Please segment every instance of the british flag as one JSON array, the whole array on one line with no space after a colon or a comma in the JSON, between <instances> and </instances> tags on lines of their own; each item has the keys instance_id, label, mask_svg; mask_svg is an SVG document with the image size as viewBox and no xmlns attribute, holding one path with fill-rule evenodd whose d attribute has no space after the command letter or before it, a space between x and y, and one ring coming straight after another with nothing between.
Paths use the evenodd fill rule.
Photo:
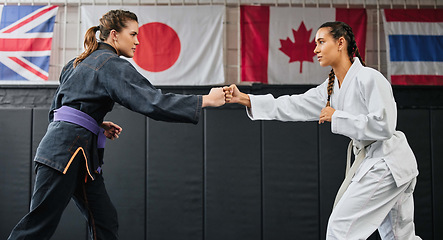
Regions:
<instances>
[{"instance_id":1,"label":"british flag","mask_svg":"<svg viewBox=\"0 0 443 240\"><path fill-rule=\"evenodd\" d=\"M43 81L48 80L49 58L50 60L53 33L55 18L58 10L58 6L46 5L48 6L0 6L0 80L19 81Z\"/></svg>"}]
</instances>

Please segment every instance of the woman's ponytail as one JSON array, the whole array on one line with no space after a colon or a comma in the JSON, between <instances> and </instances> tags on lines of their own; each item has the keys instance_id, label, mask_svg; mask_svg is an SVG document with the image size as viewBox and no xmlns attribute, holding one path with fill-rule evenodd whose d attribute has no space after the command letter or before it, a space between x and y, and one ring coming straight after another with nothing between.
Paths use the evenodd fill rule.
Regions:
<instances>
[{"instance_id":1,"label":"woman's ponytail","mask_svg":"<svg viewBox=\"0 0 443 240\"><path fill-rule=\"evenodd\" d=\"M98 48L98 43L96 37L96 32L101 28L98 26L94 26L90 28L89 28L85 34L84 46L85 50L85 51L76 58L73 65L75 67L93 52Z\"/></svg>"}]
</instances>

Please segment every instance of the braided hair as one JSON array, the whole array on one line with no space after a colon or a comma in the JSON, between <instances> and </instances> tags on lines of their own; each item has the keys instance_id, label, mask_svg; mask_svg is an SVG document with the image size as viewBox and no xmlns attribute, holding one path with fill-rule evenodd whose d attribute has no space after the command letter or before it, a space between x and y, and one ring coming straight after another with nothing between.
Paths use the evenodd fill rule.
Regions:
<instances>
[{"instance_id":1,"label":"braided hair","mask_svg":"<svg viewBox=\"0 0 443 240\"><path fill-rule=\"evenodd\" d=\"M347 50L350 61L353 62L354 54L359 59L361 63L365 66L365 64L361 57L357 47L354 34L351 27L347 24L343 22L335 21L337 22L327 22L321 25L319 28L330 28L330 33L334 39L338 40L340 37L344 37L344 38L348 44L347 46ZM330 107L330 99L333 92L335 74L332 68L329 74L329 78L327 90L328 95L326 107Z\"/></svg>"}]
</instances>

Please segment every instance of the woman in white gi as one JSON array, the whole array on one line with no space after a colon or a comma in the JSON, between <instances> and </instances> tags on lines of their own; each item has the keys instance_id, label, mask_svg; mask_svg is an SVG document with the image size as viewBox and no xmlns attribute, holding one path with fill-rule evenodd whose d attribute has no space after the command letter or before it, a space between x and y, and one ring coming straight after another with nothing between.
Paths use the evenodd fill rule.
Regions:
<instances>
[{"instance_id":1,"label":"woman in white gi","mask_svg":"<svg viewBox=\"0 0 443 240\"><path fill-rule=\"evenodd\" d=\"M415 157L403 133L395 130L397 117L396 105L390 84L380 72L364 66L357 48L354 35L351 28L343 22L329 22L322 25L318 30L315 37L316 47L314 51L317 55L320 66L332 66L329 78L324 83L299 95L283 96L276 98L269 94L260 96L243 94L235 85L224 88L226 95L226 102L237 103L247 106L247 115L253 120L310 121L331 122L331 132L352 138L352 144L349 149L353 148L356 159L337 195L335 206L329 219L326 239L347 239L351 240L366 239L378 228L382 239L421 239L415 235L413 219L414 212L413 193L418 173Z\"/></svg>"}]
</instances>

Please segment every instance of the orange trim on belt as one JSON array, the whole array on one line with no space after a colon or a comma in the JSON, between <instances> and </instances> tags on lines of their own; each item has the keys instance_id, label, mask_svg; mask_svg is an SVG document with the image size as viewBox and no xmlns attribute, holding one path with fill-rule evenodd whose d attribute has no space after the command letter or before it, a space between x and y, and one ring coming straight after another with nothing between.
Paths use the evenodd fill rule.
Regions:
<instances>
[{"instance_id":1,"label":"orange trim on belt","mask_svg":"<svg viewBox=\"0 0 443 240\"><path fill-rule=\"evenodd\" d=\"M80 150L81 150L85 159L86 167L86 171L87 169L88 174L91 178L93 181L94 179L90 172L88 165L88 161L86 156L85 153L84 149L82 147L78 147L77 149L72 156L68 163L63 172L63 174L66 174L67 171L72 162Z\"/></svg>"}]
</instances>

